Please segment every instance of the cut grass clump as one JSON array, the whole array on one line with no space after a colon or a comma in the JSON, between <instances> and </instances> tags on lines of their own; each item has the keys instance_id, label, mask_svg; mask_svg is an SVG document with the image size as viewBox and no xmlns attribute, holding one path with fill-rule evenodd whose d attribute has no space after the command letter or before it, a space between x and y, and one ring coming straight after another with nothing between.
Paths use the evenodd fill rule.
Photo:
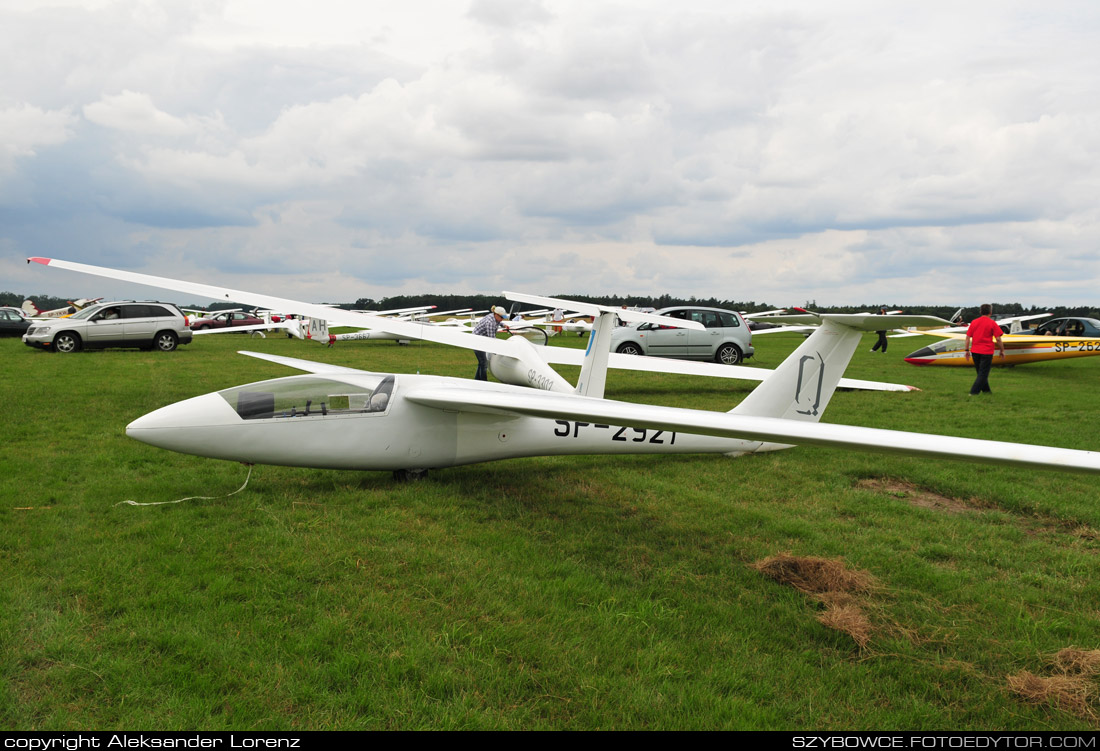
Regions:
<instances>
[{"instance_id":1,"label":"cut grass clump","mask_svg":"<svg viewBox=\"0 0 1100 751\"><path fill-rule=\"evenodd\" d=\"M1056 653L1051 659L1052 667L1061 674L1049 676L1039 676L1025 670L1007 677L1009 688L1030 703L1038 705L1047 704L1082 718L1097 719L1097 714L1091 705L1095 703L1096 689L1094 678L1100 670L1100 650L1085 650L1074 647L1067 647Z\"/></svg>"},{"instance_id":2,"label":"cut grass clump","mask_svg":"<svg viewBox=\"0 0 1100 751\"><path fill-rule=\"evenodd\" d=\"M1054 664L1068 674L1077 674L1085 676L1091 676L1100 672L1100 650L1084 650L1074 647L1066 647L1054 655Z\"/></svg>"},{"instance_id":3,"label":"cut grass clump","mask_svg":"<svg viewBox=\"0 0 1100 751\"><path fill-rule=\"evenodd\" d=\"M867 592L875 586L874 578L866 572L849 570L842 559L829 559L817 557L801 557L788 554L779 554L756 562L753 567L775 580L809 594Z\"/></svg>"},{"instance_id":4,"label":"cut grass clump","mask_svg":"<svg viewBox=\"0 0 1100 751\"><path fill-rule=\"evenodd\" d=\"M833 604L826 604L827 609L817 616L817 620L826 627L846 633L854 640L861 649L867 646L870 640L873 629L870 620L859 606L854 604L839 605Z\"/></svg>"},{"instance_id":5,"label":"cut grass clump","mask_svg":"<svg viewBox=\"0 0 1100 751\"><path fill-rule=\"evenodd\" d=\"M843 560L781 554L756 562L752 567L779 582L793 587L812 596L825 607L825 611L817 615L817 620L827 627L848 634L861 649L867 646L874 629L861 604L855 594L872 592L876 585L874 578L866 572L849 569Z\"/></svg>"},{"instance_id":6,"label":"cut grass clump","mask_svg":"<svg viewBox=\"0 0 1100 751\"><path fill-rule=\"evenodd\" d=\"M1080 717L1095 718L1095 714L1089 706L1093 692L1091 683L1086 675L1062 675L1045 677L1036 675L1028 671L1008 676L1009 688L1030 703L1038 705L1049 704Z\"/></svg>"}]
</instances>

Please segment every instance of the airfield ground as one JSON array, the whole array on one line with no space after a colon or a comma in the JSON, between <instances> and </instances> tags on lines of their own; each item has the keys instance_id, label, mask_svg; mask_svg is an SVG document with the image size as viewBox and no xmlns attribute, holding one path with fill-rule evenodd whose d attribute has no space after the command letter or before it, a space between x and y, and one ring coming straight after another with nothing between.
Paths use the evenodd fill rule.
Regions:
<instances>
[{"instance_id":1,"label":"airfield ground","mask_svg":"<svg viewBox=\"0 0 1100 751\"><path fill-rule=\"evenodd\" d=\"M733 460L717 456L535 458L436 471L425 482L395 485L389 474L256 467L247 489L228 498L146 507L118 504L229 494L246 478L241 465L160 451L125 438L124 425L157 407L198 394L293 372L234 352L252 349L376 370L473 376L473 354L430 344L353 343L328 349L295 340L228 335L199 338L172 354L106 350L67 356L29 350L16 339L2 340L3 469L0 479L0 727L8 729L590 729L1096 729L1100 682L1088 666L1100 645L1100 507L1097 477L807 448ZM889 355L871 354L868 333L847 375L919 385L917 393L839 392L825 421L1100 450L1100 357L993 371L991 398L968 398L971 371L909 367L901 359L929 339L892 340ZM730 408L752 388L743 382L613 372L608 397L722 411ZM775 367L802 339L796 335L758 337L756 365Z\"/></svg>"}]
</instances>

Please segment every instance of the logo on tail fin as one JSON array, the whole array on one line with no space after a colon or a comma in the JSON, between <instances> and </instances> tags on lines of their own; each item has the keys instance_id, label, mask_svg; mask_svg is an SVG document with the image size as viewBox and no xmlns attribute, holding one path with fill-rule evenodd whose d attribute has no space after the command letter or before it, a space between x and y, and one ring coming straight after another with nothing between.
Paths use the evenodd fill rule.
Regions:
<instances>
[{"instance_id":1,"label":"logo on tail fin","mask_svg":"<svg viewBox=\"0 0 1100 751\"><path fill-rule=\"evenodd\" d=\"M808 415L816 417L819 413L819 408L821 401L822 384L824 379L824 360L818 352L814 355L802 356L799 362L799 370L794 399L799 414Z\"/></svg>"}]
</instances>

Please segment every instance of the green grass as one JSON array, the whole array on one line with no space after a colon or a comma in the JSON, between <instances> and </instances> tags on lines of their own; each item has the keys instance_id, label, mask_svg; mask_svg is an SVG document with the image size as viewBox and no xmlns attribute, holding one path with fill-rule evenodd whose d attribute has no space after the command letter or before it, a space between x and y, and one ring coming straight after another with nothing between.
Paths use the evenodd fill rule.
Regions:
<instances>
[{"instance_id":1,"label":"green grass","mask_svg":"<svg viewBox=\"0 0 1100 751\"><path fill-rule=\"evenodd\" d=\"M327 349L288 339L213 335L171 354L117 351L53 355L2 339L4 424L0 504L0 727L8 729L538 729L1053 729L1095 729L1095 719L1019 700L1005 678L1024 670L1050 676L1050 655L1067 646L1100 649L1098 567L1100 516L1095 477L809 448L733 460L716 456L536 458L433 471L426 482L395 485L389 474L256 467L247 490L231 497L145 508L116 504L229 494L245 480L242 465L164 452L125 438L124 425L156 407L198 394L293 371L233 353L241 347L383 371L473 376L473 354L433 345L359 342ZM826 412L826 421L1090 449L1098 448L1098 360L1087 359L994 370L991 398L968 398L972 371L911 367L900 360L924 340L895 340L887 357L869 354L870 334L846 375L918 384L919 394L839 392ZM823 604L756 571L749 564L778 553L836 558L873 576L879 586L859 601L875 629L866 647L815 620ZM615 372L609 379L609 398L727 411L749 391L750 383ZM959 511L916 506L905 490L874 490L867 477L906 482L965 504ZM759 337L757 364L774 366L802 340L795 335Z\"/></svg>"}]
</instances>

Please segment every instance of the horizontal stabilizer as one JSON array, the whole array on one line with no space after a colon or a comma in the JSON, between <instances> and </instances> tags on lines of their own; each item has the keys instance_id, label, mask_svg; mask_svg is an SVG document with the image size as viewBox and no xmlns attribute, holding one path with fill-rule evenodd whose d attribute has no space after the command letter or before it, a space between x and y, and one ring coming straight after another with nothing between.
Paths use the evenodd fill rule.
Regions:
<instances>
[{"instance_id":1,"label":"horizontal stabilizer","mask_svg":"<svg viewBox=\"0 0 1100 751\"><path fill-rule=\"evenodd\" d=\"M766 320L771 323L782 323L800 325L808 325L819 324L827 320L861 331L873 331L911 327L934 327L950 326L951 322L935 316L902 314L886 316L863 313L859 314L807 313L770 316Z\"/></svg>"}]
</instances>

